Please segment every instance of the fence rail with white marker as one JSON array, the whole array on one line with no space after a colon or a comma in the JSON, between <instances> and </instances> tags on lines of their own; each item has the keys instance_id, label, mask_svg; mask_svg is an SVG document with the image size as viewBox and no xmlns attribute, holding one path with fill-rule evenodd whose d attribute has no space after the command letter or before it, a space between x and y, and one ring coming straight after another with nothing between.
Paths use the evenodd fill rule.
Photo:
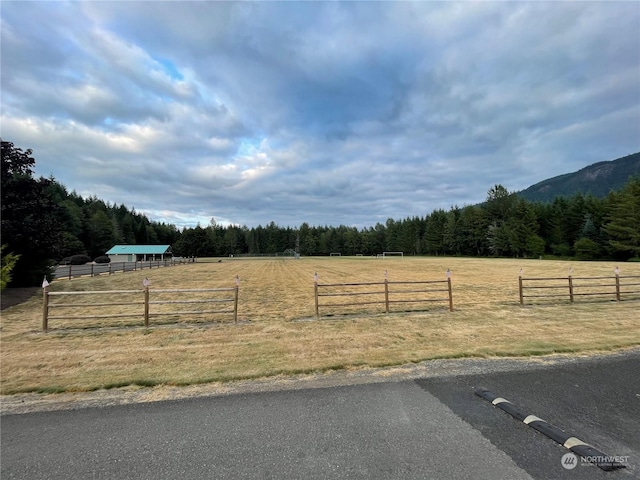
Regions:
<instances>
[{"instance_id":1,"label":"fence rail with white marker","mask_svg":"<svg viewBox=\"0 0 640 480\"><path fill-rule=\"evenodd\" d=\"M585 276L575 277L571 273L566 277L551 277L525 278L520 272L519 279L519 295L520 305L524 307L525 299L561 299L568 299L570 303L574 303L577 297L589 297L603 299L614 299L618 301L636 299L640 299L640 276L634 275L621 276L618 268L616 268L614 276Z\"/></svg>"},{"instance_id":2,"label":"fence rail with white marker","mask_svg":"<svg viewBox=\"0 0 640 480\"><path fill-rule=\"evenodd\" d=\"M196 315L223 316L228 315L232 317L235 324L238 318L239 279L238 276L234 287L218 288L186 289L151 289L147 278L143 283L143 289L121 290L50 292L48 282L43 283L43 307L42 330L48 332L50 320L76 320L142 317L145 328L150 326L150 317ZM205 308L186 310L169 308L174 305L187 305L198 305ZM93 299L111 298L112 302L100 301L83 302L75 300L82 297ZM96 309L112 307L119 311L99 314ZM62 298L67 297L67 302L51 301L52 298ZM83 308L83 314L78 315L71 313ZM56 315L51 314L52 309L61 312ZM114 301L114 296L118 296L118 302Z\"/></svg>"},{"instance_id":3,"label":"fence rail with white marker","mask_svg":"<svg viewBox=\"0 0 640 480\"><path fill-rule=\"evenodd\" d=\"M335 310L347 311L360 310L365 306L372 305L378 305L384 307L384 313L390 313L393 305L404 304L406 308L402 311L415 311L424 310L426 304L437 303L447 303L449 311L453 311L452 285L449 270L445 280L411 281L389 281L387 271L383 282L332 283L321 284L317 272L314 277L315 311L316 317L320 318L320 311ZM323 303L321 299L330 299L331 303Z\"/></svg>"}]
</instances>

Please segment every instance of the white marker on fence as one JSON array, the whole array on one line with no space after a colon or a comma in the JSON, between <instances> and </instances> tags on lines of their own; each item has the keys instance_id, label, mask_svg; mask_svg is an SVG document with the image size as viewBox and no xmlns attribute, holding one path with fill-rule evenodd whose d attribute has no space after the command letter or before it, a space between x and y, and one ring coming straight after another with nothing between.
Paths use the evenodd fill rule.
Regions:
<instances>
[{"instance_id":1,"label":"white marker on fence","mask_svg":"<svg viewBox=\"0 0 640 480\"><path fill-rule=\"evenodd\" d=\"M619 275L620 271L619 265L618 267L617 265L614 271L615 275Z\"/></svg>"},{"instance_id":2,"label":"white marker on fence","mask_svg":"<svg viewBox=\"0 0 640 480\"><path fill-rule=\"evenodd\" d=\"M150 283L150 281L146 276L142 283L144 288L145 288L149 287Z\"/></svg>"},{"instance_id":3,"label":"white marker on fence","mask_svg":"<svg viewBox=\"0 0 640 480\"><path fill-rule=\"evenodd\" d=\"M48 330L48 310L49 294L48 289L49 283L45 276L43 280L42 286L43 290L43 311L42 330L47 333Z\"/></svg>"},{"instance_id":4,"label":"white marker on fence","mask_svg":"<svg viewBox=\"0 0 640 480\"><path fill-rule=\"evenodd\" d=\"M448 268L446 272L446 277L449 278L451 277L451 272L449 268Z\"/></svg>"}]
</instances>

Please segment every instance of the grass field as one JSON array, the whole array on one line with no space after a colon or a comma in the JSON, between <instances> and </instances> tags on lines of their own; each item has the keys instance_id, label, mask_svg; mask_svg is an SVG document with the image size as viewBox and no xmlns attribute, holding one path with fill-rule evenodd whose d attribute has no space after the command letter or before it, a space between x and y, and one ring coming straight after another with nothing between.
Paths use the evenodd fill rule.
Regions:
<instances>
[{"instance_id":1,"label":"grass field","mask_svg":"<svg viewBox=\"0 0 640 480\"><path fill-rule=\"evenodd\" d=\"M149 277L152 289L232 287L237 274L240 278L239 324L183 318L178 321L169 318L147 330L142 327L142 315L136 319L51 320L49 333L41 333L42 299L37 297L2 311L0 350L1 393L83 391L130 385L185 385L288 374L395 365L440 358L543 355L551 353L596 352L640 345L640 303L636 300L617 302L579 298L574 305L563 299L556 304L519 307L518 276L521 267L525 277L566 276L571 266L574 276L613 276L616 263L502 259L325 257L299 259L227 259L107 276L54 281L50 291L140 289L144 278ZM321 283L383 281L386 269L390 280L444 280L447 268L452 270L454 312L449 312L445 303L431 307L429 311L382 314L382 307L356 315L315 318L313 279L317 271ZM640 275L640 264L621 264L621 275ZM101 307L101 314L123 310L114 296L112 306Z\"/></svg>"}]
</instances>

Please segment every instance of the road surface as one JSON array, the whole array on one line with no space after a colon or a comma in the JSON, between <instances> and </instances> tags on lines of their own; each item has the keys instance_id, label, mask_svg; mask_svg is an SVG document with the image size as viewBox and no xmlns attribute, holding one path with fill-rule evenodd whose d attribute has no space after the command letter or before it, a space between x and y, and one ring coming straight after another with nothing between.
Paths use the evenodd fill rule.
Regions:
<instances>
[{"instance_id":1,"label":"road surface","mask_svg":"<svg viewBox=\"0 0 640 480\"><path fill-rule=\"evenodd\" d=\"M479 360L471 361L473 374L441 375L373 383L236 394L148 403L5 415L1 416L1 460L0 475L2 479L183 479L200 478L423 479L592 479L623 480L640 477L640 445L640 350L620 355L546 364L519 364L504 371L478 368ZM626 457L627 468L607 473L587 463L567 471L560 462L567 450L474 394L475 388L485 387L591 444L610 455Z\"/></svg>"}]
</instances>

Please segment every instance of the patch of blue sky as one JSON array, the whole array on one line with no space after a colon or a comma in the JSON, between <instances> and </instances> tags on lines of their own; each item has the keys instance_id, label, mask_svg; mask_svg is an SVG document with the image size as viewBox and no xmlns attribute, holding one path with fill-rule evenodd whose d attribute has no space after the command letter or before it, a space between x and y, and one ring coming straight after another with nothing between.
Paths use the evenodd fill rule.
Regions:
<instances>
[{"instance_id":1,"label":"patch of blue sky","mask_svg":"<svg viewBox=\"0 0 640 480\"><path fill-rule=\"evenodd\" d=\"M157 57L153 59L160 64L163 68L166 74L170 76L172 79L181 81L184 80L184 76L180 72L175 64L171 61L167 59Z\"/></svg>"},{"instance_id":2,"label":"patch of blue sky","mask_svg":"<svg viewBox=\"0 0 640 480\"><path fill-rule=\"evenodd\" d=\"M254 155L259 151L263 138L242 138L238 147L236 154L237 157L245 157L249 156Z\"/></svg>"}]
</instances>

